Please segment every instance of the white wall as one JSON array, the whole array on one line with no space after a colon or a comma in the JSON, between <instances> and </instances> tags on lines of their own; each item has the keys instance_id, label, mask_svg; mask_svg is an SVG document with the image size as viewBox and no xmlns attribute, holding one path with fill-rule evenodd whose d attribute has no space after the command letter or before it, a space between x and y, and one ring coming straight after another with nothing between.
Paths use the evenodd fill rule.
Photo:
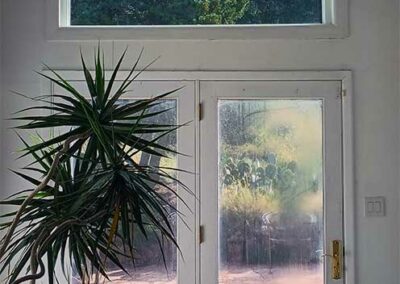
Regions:
<instances>
[{"instance_id":1,"label":"white wall","mask_svg":"<svg viewBox=\"0 0 400 284\"><path fill-rule=\"evenodd\" d=\"M152 69L179 70L326 70L351 69L354 73L354 91L356 208L357 284L399 284L399 214L398 210L399 196L398 190L399 178L399 83L399 6L397 0L351 0L351 36L343 40L276 40L242 41L177 41L118 42L102 42L103 47L108 55L107 66L111 67L116 58L127 44L131 45L130 54L135 54L138 49L145 47L145 59L163 56ZM79 68L78 47L81 45L85 51L91 52L98 42L49 42L45 40L45 0L1 0L3 4L3 72L3 105L1 113L5 117L28 102L10 94L7 90L17 90L30 95L37 95L40 91L39 79L32 71L40 69L40 62L43 61L56 68L71 69ZM6 168L15 167L13 152L17 144L17 139L12 132L3 127L2 132L2 172L1 191L3 195L15 190L16 178L6 172ZM365 218L363 214L363 197L368 195L384 195L387 199L387 216L383 218Z\"/></svg>"},{"instance_id":2,"label":"white wall","mask_svg":"<svg viewBox=\"0 0 400 284\"><path fill-rule=\"evenodd\" d=\"M2 27L3 29L2 18L3 20L2 13L2 6L3 2L1 0L0 3L0 94L2 94L3 83L2 82L2 57L3 53L2 52L3 38ZM0 96L0 109L2 109L2 96ZM0 149L2 149L2 139L0 139ZM0 161L2 161L2 151L0 151ZM2 118L0 121L0 128L2 128ZM0 171L0 179L1 181L2 174ZM2 111L0 111L1 115L2 113ZM0 168L1 170L1 166Z\"/></svg>"}]
</instances>

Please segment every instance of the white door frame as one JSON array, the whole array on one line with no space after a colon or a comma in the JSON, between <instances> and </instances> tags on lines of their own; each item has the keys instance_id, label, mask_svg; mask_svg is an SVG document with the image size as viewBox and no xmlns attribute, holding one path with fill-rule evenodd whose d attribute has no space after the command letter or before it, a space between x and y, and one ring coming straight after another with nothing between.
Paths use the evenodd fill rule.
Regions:
<instances>
[{"instance_id":1,"label":"white door frame","mask_svg":"<svg viewBox=\"0 0 400 284\"><path fill-rule=\"evenodd\" d=\"M194 109L197 118L199 117L199 108L195 108L199 103L199 91L200 82L205 81L340 81L342 88L342 136L343 186L344 230L345 284L356 284L355 273L355 209L353 149L353 108L352 103L353 99L352 80L352 75L351 71L144 71L138 78L139 81L171 81L195 81L195 95L196 99ZM65 79L73 81L84 81L84 76L82 71L73 71L57 70ZM196 228L192 229L196 236L196 256L199 255L199 244L200 238L199 229L199 204L196 204ZM196 187L192 190L200 200L199 191L200 186L199 171L199 159L196 159ZM195 158L199 156L199 118L195 122L196 136L194 141L196 149ZM53 86L46 80L42 80L42 89L44 93L51 94ZM200 284L199 272L200 266L198 257L197 257L196 270L196 279L195 284ZM128 73L128 71L122 71L117 75L117 80L123 79ZM108 71L105 76L110 76L112 71ZM51 75L50 71L45 71L46 75Z\"/></svg>"}]
</instances>

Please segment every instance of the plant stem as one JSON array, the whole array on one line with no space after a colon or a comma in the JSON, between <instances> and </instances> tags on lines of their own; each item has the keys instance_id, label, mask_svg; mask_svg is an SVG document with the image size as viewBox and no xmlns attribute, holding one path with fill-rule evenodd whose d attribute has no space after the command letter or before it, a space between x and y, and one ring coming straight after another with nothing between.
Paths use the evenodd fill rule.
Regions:
<instances>
[{"instance_id":1,"label":"plant stem","mask_svg":"<svg viewBox=\"0 0 400 284\"><path fill-rule=\"evenodd\" d=\"M51 232L44 230L41 233L39 238L35 242L32 248L31 253L31 274L20 278L13 282L12 284L19 284L31 280L31 284L34 284L37 279L41 278L44 274L44 266L40 256L47 247L52 240L57 236L56 233L61 230L68 226L73 224L80 225L91 222L92 220L96 219L99 215L104 214L104 211L100 211L99 213L83 221L80 221L75 219L71 219L67 220L60 224ZM37 273L38 263L41 269L39 273Z\"/></svg>"},{"instance_id":2,"label":"plant stem","mask_svg":"<svg viewBox=\"0 0 400 284\"><path fill-rule=\"evenodd\" d=\"M66 139L61 150L57 152L52 163L48 173L42 181L36 188L24 201L17 212L9 229L3 240L4 240L2 245L0 249L0 260L3 259L5 253L10 242L12 236L17 226L24 211L29 204L38 192L42 191L47 185L50 181L53 176L56 169L62 156L67 152L71 143L77 140L82 139L88 136L89 132L88 131L83 133L72 136Z\"/></svg>"},{"instance_id":3,"label":"plant stem","mask_svg":"<svg viewBox=\"0 0 400 284\"><path fill-rule=\"evenodd\" d=\"M16 280L11 284L19 284L31 280L31 284L35 284L38 279L44 275L44 268L43 263L40 256L43 252L43 248L47 246L49 241L54 237L54 233L62 229L67 225L78 221L74 220L67 220L58 227L52 234L45 230L42 231L39 237L35 242L31 250L31 261L30 266L31 270L31 274L20 278ZM38 263L41 267L39 273L37 273Z\"/></svg>"},{"instance_id":4,"label":"plant stem","mask_svg":"<svg viewBox=\"0 0 400 284\"><path fill-rule=\"evenodd\" d=\"M37 273L38 264L39 260L39 255L38 248L42 239L42 238L46 237L47 232L46 230L42 230L41 234L40 234L38 239L37 239L32 247L31 251L31 255L30 266L32 276L35 276ZM31 284L35 284L36 282L36 278L34 278L31 280Z\"/></svg>"}]
</instances>

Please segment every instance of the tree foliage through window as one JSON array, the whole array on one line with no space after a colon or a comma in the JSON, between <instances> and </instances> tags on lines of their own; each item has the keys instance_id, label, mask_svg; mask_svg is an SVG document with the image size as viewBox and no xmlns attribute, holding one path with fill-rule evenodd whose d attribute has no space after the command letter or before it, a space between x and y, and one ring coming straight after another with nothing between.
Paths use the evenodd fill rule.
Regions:
<instances>
[{"instance_id":1,"label":"tree foliage through window","mask_svg":"<svg viewBox=\"0 0 400 284\"><path fill-rule=\"evenodd\" d=\"M321 0L99 0L71 0L71 25L190 25L209 24L213 25L230 24L283 24L306 23L322 23L322 5Z\"/></svg>"}]
</instances>

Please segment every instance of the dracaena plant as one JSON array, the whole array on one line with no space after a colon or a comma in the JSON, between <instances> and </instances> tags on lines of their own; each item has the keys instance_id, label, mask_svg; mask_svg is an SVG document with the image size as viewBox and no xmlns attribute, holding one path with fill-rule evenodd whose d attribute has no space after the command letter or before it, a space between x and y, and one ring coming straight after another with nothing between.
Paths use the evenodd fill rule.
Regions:
<instances>
[{"instance_id":1,"label":"dracaena plant","mask_svg":"<svg viewBox=\"0 0 400 284\"><path fill-rule=\"evenodd\" d=\"M14 206L10 213L2 216L4 220L0 228L4 233L0 246L1 272L8 272L5 282L15 284L28 281L32 283L47 275L50 284L58 280L55 271L56 264L64 268L64 275L68 275L67 268L73 266L82 280L88 284L94 273L101 274L107 279L106 263L112 263L127 272L120 259L124 257L135 261L134 231L139 232L145 237L153 233L159 241L161 251L163 256L163 240L167 239L177 246L173 228L168 217L171 212L178 213L173 203L160 191L166 191L180 198L170 184L175 183L188 190L175 176L176 169L139 163L134 157L140 153L162 157L176 155L175 149L160 142L160 138L170 135L180 127L174 124L149 123L150 119L170 110L153 110L169 95L178 90L172 90L152 97L121 104L121 100L141 72L136 70L140 56L124 80L117 85L115 81L125 54L123 54L107 81L100 49L96 52L94 72L88 69L82 56L82 65L89 97L84 96L69 82L51 68L52 75L40 74L64 90L63 94L33 98L38 105L22 110L14 119L22 122L16 129L38 133L38 129L46 129L57 134L33 144L20 137L24 145L22 156L28 156L33 162L15 173L31 184L31 189L22 190L1 202L2 205ZM32 111L49 115L27 115Z\"/></svg>"}]
</instances>

